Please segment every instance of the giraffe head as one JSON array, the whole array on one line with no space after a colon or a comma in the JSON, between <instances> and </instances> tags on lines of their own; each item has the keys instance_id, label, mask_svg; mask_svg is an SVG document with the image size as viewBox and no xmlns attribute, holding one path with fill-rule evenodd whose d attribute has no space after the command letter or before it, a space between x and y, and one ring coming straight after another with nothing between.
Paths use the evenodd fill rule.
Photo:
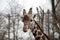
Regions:
<instances>
[{"instance_id":1,"label":"giraffe head","mask_svg":"<svg viewBox=\"0 0 60 40\"><path fill-rule=\"evenodd\" d=\"M25 9L23 9L23 21L24 25L23 30L25 32L27 32L28 26L30 21L32 17L32 8L30 8L28 13L27 14Z\"/></svg>"}]
</instances>

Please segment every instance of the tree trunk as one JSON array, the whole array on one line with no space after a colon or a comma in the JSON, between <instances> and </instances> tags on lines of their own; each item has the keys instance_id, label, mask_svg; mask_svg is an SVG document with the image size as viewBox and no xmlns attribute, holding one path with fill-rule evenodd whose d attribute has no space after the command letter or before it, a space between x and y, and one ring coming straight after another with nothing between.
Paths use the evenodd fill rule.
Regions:
<instances>
[{"instance_id":1,"label":"tree trunk","mask_svg":"<svg viewBox=\"0 0 60 40\"><path fill-rule=\"evenodd\" d=\"M57 18L55 12L55 7L54 0L51 0L52 4L52 13L53 25L55 28L57 33L58 32L59 34L59 29L57 25Z\"/></svg>"},{"instance_id":2,"label":"tree trunk","mask_svg":"<svg viewBox=\"0 0 60 40\"><path fill-rule=\"evenodd\" d=\"M50 40L50 31L49 20L49 10L47 11L48 17L48 34Z\"/></svg>"},{"instance_id":3,"label":"tree trunk","mask_svg":"<svg viewBox=\"0 0 60 40\"><path fill-rule=\"evenodd\" d=\"M8 40L10 40L10 13L8 16L9 20L9 24L8 31Z\"/></svg>"},{"instance_id":4,"label":"tree trunk","mask_svg":"<svg viewBox=\"0 0 60 40\"><path fill-rule=\"evenodd\" d=\"M52 8L52 13L53 25L53 31L55 26L55 30L59 33L59 29L57 25L57 18L55 12L55 3L54 5L55 0L51 0ZM54 31L53 33L53 37L54 37ZM55 39L53 39L53 40L54 40Z\"/></svg>"},{"instance_id":5,"label":"tree trunk","mask_svg":"<svg viewBox=\"0 0 60 40\"><path fill-rule=\"evenodd\" d=\"M41 17L41 21L43 32L44 30L43 24L45 23L43 23L44 21L44 10L42 10Z\"/></svg>"}]
</instances>

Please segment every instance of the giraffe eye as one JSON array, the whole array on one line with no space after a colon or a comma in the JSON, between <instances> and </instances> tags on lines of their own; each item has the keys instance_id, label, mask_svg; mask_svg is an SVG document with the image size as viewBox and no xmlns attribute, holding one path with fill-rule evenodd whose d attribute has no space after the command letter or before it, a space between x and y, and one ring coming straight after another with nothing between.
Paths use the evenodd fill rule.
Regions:
<instances>
[{"instance_id":1,"label":"giraffe eye","mask_svg":"<svg viewBox=\"0 0 60 40\"><path fill-rule=\"evenodd\" d=\"M32 22L32 19L29 21Z\"/></svg>"},{"instance_id":2,"label":"giraffe eye","mask_svg":"<svg viewBox=\"0 0 60 40\"><path fill-rule=\"evenodd\" d=\"M33 21L31 20L30 20L31 22Z\"/></svg>"}]
</instances>

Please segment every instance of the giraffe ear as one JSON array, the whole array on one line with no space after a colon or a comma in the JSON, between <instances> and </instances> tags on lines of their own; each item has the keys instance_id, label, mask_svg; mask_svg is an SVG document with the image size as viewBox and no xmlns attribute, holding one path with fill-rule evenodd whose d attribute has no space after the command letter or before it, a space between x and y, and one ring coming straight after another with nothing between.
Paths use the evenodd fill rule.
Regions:
<instances>
[{"instance_id":1,"label":"giraffe ear","mask_svg":"<svg viewBox=\"0 0 60 40\"><path fill-rule=\"evenodd\" d=\"M30 8L28 14L29 18L33 17L32 16L32 8Z\"/></svg>"},{"instance_id":2,"label":"giraffe ear","mask_svg":"<svg viewBox=\"0 0 60 40\"><path fill-rule=\"evenodd\" d=\"M27 10L23 9L23 16L26 15L26 11Z\"/></svg>"}]
</instances>

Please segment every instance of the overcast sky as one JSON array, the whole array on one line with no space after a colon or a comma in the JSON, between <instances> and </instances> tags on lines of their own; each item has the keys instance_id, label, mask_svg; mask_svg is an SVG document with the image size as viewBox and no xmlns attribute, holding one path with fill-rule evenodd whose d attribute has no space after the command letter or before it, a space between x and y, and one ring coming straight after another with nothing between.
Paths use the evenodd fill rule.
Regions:
<instances>
[{"instance_id":1,"label":"overcast sky","mask_svg":"<svg viewBox=\"0 0 60 40\"><path fill-rule=\"evenodd\" d=\"M46 11L48 9L52 10L51 9L51 5L50 0L18 0L19 3L22 4L27 11L28 13L29 8L32 7L33 8L33 12L36 12L36 7L42 6L41 7Z\"/></svg>"},{"instance_id":2,"label":"overcast sky","mask_svg":"<svg viewBox=\"0 0 60 40\"><path fill-rule=\"evenodd\" d=\"M46 11L48 9L52 10L51 9L51 5L50 0L16 0L17 2L18 3L22 5L24 9L25 8L27 11L28 13L29 8L32 7L33 8L33 12L36 12L36 7L42 6L41 7ZM7 4L11 1L7 0L0 0L0 11L1 13L3 9L4 11L5 12L8 8L9 10L9 5ZM6 10L6 8L7 8L7 9Z\"/></svg>"}]
</instances>

